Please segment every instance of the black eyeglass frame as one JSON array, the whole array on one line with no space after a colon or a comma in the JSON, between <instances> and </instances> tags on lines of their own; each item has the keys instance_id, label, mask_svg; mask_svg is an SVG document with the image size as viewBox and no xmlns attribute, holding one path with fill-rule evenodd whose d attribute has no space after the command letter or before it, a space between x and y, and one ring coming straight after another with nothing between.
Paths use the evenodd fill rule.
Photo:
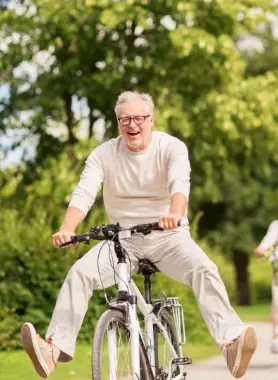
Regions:
<instances>
[{"instance_id":1,"label":"black eyeglass frame","mask_svg":"<svg viewBox=\"0 0 278 380\"><path fill-rule=\"evenodd\" d=\"M123 126L129 126L132 120L134 121L134 122L137 126L141 125L145 122L147 118L153 116L151 115L138 115L133 117L129 116L128 116L120 118L117 119L120 125ZM139 123L134 120L137 118L141 118L145 119L143 121ZM122 124L122 121L120 121L124 119L129 119L129 122L126 124Z\"/></svg>"}]
</instances>

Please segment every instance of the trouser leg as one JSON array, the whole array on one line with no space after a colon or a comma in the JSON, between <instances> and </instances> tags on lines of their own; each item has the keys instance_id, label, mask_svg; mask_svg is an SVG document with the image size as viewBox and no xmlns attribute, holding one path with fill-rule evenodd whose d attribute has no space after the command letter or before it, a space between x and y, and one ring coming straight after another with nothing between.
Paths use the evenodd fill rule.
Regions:
<instances>
[{"instance_id":1,"label":"trouser leg","mask_svg":"<svg viewBox=\"0 0 278 380\"><path fill-rule=\"evenodd\" d=\"M156 240L156 248L151 254L150 258L157 266L160 270L168 276L184 284L191 286L196 297L202 314L211 334L220 347L224 344L238 337L241 333L243 329L243 324L231 305L223 282L220 277L217 267L194 241L190 236L189 232L183 229L176 231L169 231L160 233L156 233L155 242Z\"/></svg>"},{"instance_id":2,"label":"trouser leg","mask_svg":"<svg viewBox=\"0 0 278 380\"><path fill-rule=\"evenodd\" d=\"M274 272L274 278L272 282L272 315L273 335L273 339L278 339L278 270L277 270L275 271Z\"/></svg>"},{"instance_id":3,"label":"trouser leg","mask_svg":"<svg viewBox=\"0 0 278 380\"><path fill-rule=\"evenodd\" d=\"M98 244L73 265L69 271L60 291L52 317L51 321L46 334L46 338L51 337L51 342L63 352L61 356L61 361L67 361L73 358L77 336L88 308L89 300L93 293L94 289L106 288L114 284L117 279L110 261L113 260L115 267L117 263L117 259L115 255L113 245L109 251L109 244L103 242ZM136 265L136 259L130 252L131 266L133 272ZM129 259L127 261L129 266Z\"/></svg>"}]
</instances>

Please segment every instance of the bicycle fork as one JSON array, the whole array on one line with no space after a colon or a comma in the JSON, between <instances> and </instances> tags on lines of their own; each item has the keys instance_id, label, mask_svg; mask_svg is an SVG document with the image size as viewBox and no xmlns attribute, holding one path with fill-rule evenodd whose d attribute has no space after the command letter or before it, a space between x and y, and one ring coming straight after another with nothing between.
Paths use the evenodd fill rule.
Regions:
<instances>
[{"instance_id":1,"label":"bicycle fork","mask_svg":"<svg viewBox=\"0 0 278 380\"><path fill-rule=\"evenodd\" d=\"M120 262L117 264L118 282L118 287L119 293L123 292L128 294L128 301L126 301L127 324L128 329L130 332L131 356L132 360L133 380L140 380L140 354L139 331L139 322L137 316L137 309L136 311L137 303L137 296L130 295L129 280L127 264L124 262ZM114 380L113 378L109 380Z\"/></svg>"},{"instance_id":2,"label":"bicycle fork","mask_svg":"<svg viewBox=\"0 0 278 380\"><path fill-rule=\"evenodd\" d=\"M131 304L133 305L129 305L129 313L130 321L129 326L130 324L131 340L132 359L133 373L133 380L137 380L140 379L140 364L139 333L139 322L137 318L136 308L136 304Z\"/></svg>"},{"instance_id":3,"label":"bicycle fork","mask_svg":"<svg viewBox=\"0 0 278 380\"><path fill-rule=\"evenodd\" d=\"M128 330L130 331L130 339L132 360L133 376L132 380L140 380L140 360L139 337L139 323L136 316L136 304L130 305L130 304L126 307L127 311ZM117 380L117 374L118 358L117 345L116 328L115 326L107 331L107 335L109 351L109 358L110 380Z\"/></svg>"}]
</instances>

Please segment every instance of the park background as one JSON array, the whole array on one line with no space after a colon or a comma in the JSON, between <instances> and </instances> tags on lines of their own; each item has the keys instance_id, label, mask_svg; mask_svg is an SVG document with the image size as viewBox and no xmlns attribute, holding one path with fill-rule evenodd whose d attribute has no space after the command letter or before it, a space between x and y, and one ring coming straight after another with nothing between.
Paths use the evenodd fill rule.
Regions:
<instances>
[{"instance_id":1,"label":"park background","mask_svg":"<svg viewBox=\"0 0 278 380\"><path fill-rule=\"evenodd\" d=\"M62 0L54 2L49 0L0 0L0 10L0 264L0 374L10 380L19 378L17 364L24 379L37 378L20 346L19 334L22 322L31 321L43 336L49 321L59 289L71 265L87 251L86 246L60 251L51 246L51 236L59 228L73 188L77 182L87 156L101 142L117 135L114 107L117 96L124 90L136 90L150 93L154 97L156 129L167 132L184 141L188 148L192 167L189 212L192 235L218 266L231 300L244 320L269 320L271 297L271 268L269 263L253 259L253 251L265 233L268 225L278 214L277 190L278 184L278 1L262 0L193 0L189 1L159 0L154 1ZM178 295L184 307L188 342L187 354L198 360L219 352L206 328L191 290L158 273L153 290L166 291L168 295ZM76 361L58 369L52 379L74 378L78 380L90 379L90 343L95 322L106 306L100 290L91 303L80 334ZM87 231L91 225L108 222L100 193L95 205L77 232Z\"/></svg>"}]
</instances>

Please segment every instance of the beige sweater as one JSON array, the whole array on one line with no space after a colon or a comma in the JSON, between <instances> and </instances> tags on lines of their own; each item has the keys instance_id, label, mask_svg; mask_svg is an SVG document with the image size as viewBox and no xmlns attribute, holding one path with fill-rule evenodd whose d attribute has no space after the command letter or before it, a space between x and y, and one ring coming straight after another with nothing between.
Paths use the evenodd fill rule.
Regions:
<instances>
[{"instance_id":1,"label":"beige sweater","mask_svg":"<svg viewBox=\"0 0 278 380\"><path fill-rule=\"evenodd\" d=\"M168 214L170 206L170 197L177 192L183 193L188 199L190 188L190 166L187 148L182 141L163 132L154 131L152 135L152 140L150 144L145 150L138 152L129 151L126 144L121 136L103 143L92 152L89 156L79 182L73 191L69 206L73 206L79 209L86 215L93 204L103 182L104 205L111 223L119 222L125 228L141 223L147 223L157 221L159 216ZM184 216L187 218L187 209Z\"/></svg>"}]
</instances>

